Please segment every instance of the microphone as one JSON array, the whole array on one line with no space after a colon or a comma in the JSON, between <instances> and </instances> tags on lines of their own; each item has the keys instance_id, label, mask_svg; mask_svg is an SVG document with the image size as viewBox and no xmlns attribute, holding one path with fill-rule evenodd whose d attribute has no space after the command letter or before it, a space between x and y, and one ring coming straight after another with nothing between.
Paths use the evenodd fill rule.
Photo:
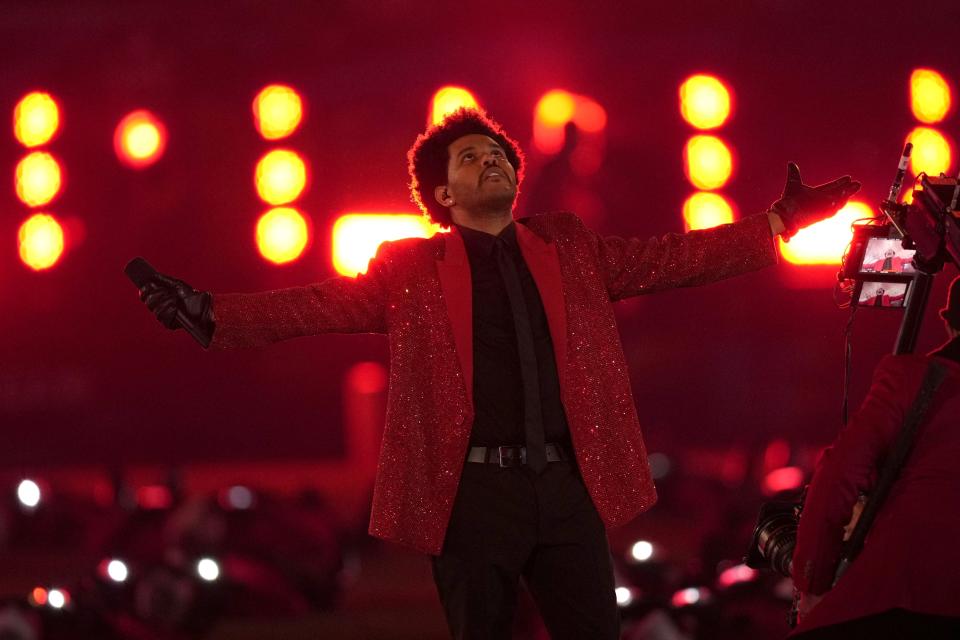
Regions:
<instances>
[{"instance_id":1,"label":"microphone","mask_svg":"<svg viewBox=\"0 0 960 640\"><path fill-rule=\"evenodd\" d=\"M898 202L902 186L906 171L912 151L913 143L907 142L901 156L896 174L887 199L891 203L895 204Z\"/></svg>"},{"instance_id":2,"label":"microphone","mask_svg":"<svg viewBox=\"0 0 960 640\"><path fill-rule=\"evenodd\" d=\"M143 257L135 257L125 266L124 273L141 292L148 284L156 278L158 273ZM178 306L176 313L176 322L201 345L205 348L209 347L210 339Z\"/></svg>"}]
</instances>

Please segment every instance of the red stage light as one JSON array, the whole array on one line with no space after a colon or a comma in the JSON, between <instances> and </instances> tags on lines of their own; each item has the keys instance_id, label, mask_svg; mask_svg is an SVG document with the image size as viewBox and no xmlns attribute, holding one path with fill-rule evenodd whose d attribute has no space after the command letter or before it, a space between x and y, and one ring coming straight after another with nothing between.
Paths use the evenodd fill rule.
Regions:
<instances>
[{"instance_id":1,"label":"red stage light","mask_svg":"<svg viewBox=\"0 0 960 640\"><path fill-rule=\"evenodd\" d=\"M752 569L744 564L739 564L722 571L718 578L718 586L721 588L728 588L736 584L755 580L759 575L758 571Z\"/></svg>"},{"instance_id":2,"label":"red stage light","mask_svg":"<svg viewBox=\"0 0 960 640\"><path fill-rule=\"evenodd\" d=\"M39 207L52 201L61 190L62 180L62 174L60 166L56 159L49 153L36 151L27 155L17 164L15 172L15 187L18 198L29 207Z\"/></svg>"},{"instance_id":3,"label":"red stage light","mask_svg":"<svg viewBox=\"0 0 960 640\"><path fill-rule=\"evenodd\" d=\"M291 87L279 84L271 84L262 89L254 99L252 106L255 126L257 130L264 139L271 140L276 140L284 138L292 134L302 122L304 109L302 97Z\"/></svg>"},{"instance_id":4,"label":"red stage light","mask_svg":"<svg viewBox=\"0 0 960 640\"><path fill-rule=\"evenodd\" d=\"M684 166L686 175L692 184L699 189L706 190L712 190L719 189L727 183L733 171L733 155L724 141L716 136L708 135L697 135L690 138L684 149Z\"/></svg>"},{"instance_id":5,"label":"red stage light","mask_svg":"<svg viewBox=\"0 0 960 640\"><path fill-rule=\"evenodd\" d=\"M30 603L34 606L45 606L48 600L48 590L37 585L30 593L29 597Z\"/></svg>"},{"instance_id":6,"label":"red stage light","mask_svg":"<svg viewBox=\"0 0 960 640\"><path fill-rule=\"evenodd\" d=\"M692 230L705 229L732 222L734 218L734 209L730 202L720 194L705 192L697 192L690 196L683 204L683 216L686 230Z\"/></svg>"},{"instance_id":7,"label":"red stage light","mask_svg":"<svg viewBox=\"0 0 960 640\"><path fill-rule=\"evenodd\" d=\"M121 162L134 169L140 169L150 166L161 158L166 147L167 137L166 129L162 122L153 114L146 110L137 110L124 117L117 126L114 136L114 149Z\"/></svg>"},{"instance_id":8,"label":"red stage light","mask_svg":"<svg viewBox=\"0 0 960 640\"><path fill-rule=\"evenodd\" d=\"M686 606L705 603L710 599L710 591L704 588L689 587L684 589L679 590L674 593L671 599L671 604L676 608L680 608Z\"/></svg>"},{"instance_id":9,"label":"red stage light","mask_svg":"<svg viewBox=\"0 0 960 640\"><path fill-rule=\"evenodd\" d=\"M912 112L918 121L928 124L933 124L941 121L950 113L952 99L950 86L942 75L935 70L919 68L913 71L910 78L910 99Z\"/></svg>"},{"instance_id":10,"label":"red stage light","mask_svg":"<svg viewBox=\"0 0 960 640\"><path fill-rule=\"evenodd\" d=\"M767 495L773 495L782 491L788 491L800 488L802 486L805 476L803 470L797 467L790 466L776 469L768 473L763 482L763 492Z\"/></svg>"},{"instance_id":11,"label":"red stage light","mask_svg":"<svg viewBox=\"0 0 960 640\"><path fill-rule=\"evenodd\" d=\"M856 220L875 217L872 210L866 203L851 201L832 217L801 230L787 243L778 241L781 256L790 263L802 265L839 265L845 250L852 238L851 224Z\"/></svg>"},{"instance_id":12,"label":"red stage light","mask_svg":"<svg viewBox=\"0 0 960 640\"><path fill-rule=\"evenodd\" d=\"M953 145L947 136L934 128L918 126L913 129L907 137L907 141L914 145L910 161L910 169L913 175L918 175L922 172L932 176L937 176L941 173L946 173L950 171L952 165Z\"/></svg>"},{"instance_id":13,"label":"red stage light","mask_svg":"<svg viewBox=\"0 0 960 640\"><path fill-rule=\"evenodd\" d=\"M476 99L468 89L457 86L444 86L435 92L433 97L430 116L428 124L438 125L450 114L461 108L480 110L480 107Z\"/></svg>"},{"instance_id":14,"label":"red stage light","mask_svg":"<svg viewBox=\"0 0 960 640\"><path fill-rule=\"evenodd\" d=\"M158 485L147 485L137 489L136 496L139 507L146 510L154 510L167 509L171 507L173 503L173 497L171 491L166 486Z\"/></svg>"},{"instance_id":15,"label":"red stage light","mask_svg":"<svg viewBox=\"0 0 960 640\"><path fill-rule=\"evenodd\" d=\"M281 205L291 202L300 196L307 184L307 171L306 164L302 157L294 151L285 149L276 149L265 154L257 163L255 173L255 183L257 191L262 200L272 205Z\"/></svg>"},{"instance_id":16,"label":"red stage light","mask_svg":"<svg viewBox=\"0 0 960 640\"><path fill-rule=\"evenodd\" d=\"M347 385L354 392L367 395L380 393L387 389L387 370L382 364L375 362L363 362L353 365L347 374Z\"/></svg>"},{"instance_id":17,"label":"red stage light","mask_svg":"<svg viewBox=\"0 0 960 640\"><path fill-rule=\"evenodd\" d=\"M393 213L348 213L340 216L334 224L332 235L332 254L334 267L340 274L351 276L366 272L369 261L375 254L381 242L415 237L430 238L441 229L422 215Z\"/></svg>"},{"instance_id":18,"label":"red stage light","mask_svg":"<svg viewBox=\"0 0 960 640\"><path fill-rule=\"evenodd\" d=\"M732 110L731 91L724 82L715 76L703 74L697 74L686 79L681 85L679 90L680 106L681 115L689 124L698 129L712 129L722 126L730 117Z\"/></svg>"},{"instance_id":19,"label":"red stage light","mask_svg":"<svg viewBox=\"0 0 960 640\"><path fill-rule=\"evenodd\" d=\"M41 213L30 216L20 227L18 233L18 245L20 257L23 263L32 269L39 271L52 267L59 261L64 249L64 235L62 227L53 216Z\"/></svg>"},{"instance_id":20,"label":"red stage light","mask_svg":"<svg viewBox=\"0 0 960 640\"><path fill-rule=\"evenodd\" d=\"M17 140L26 147L30 148L42 145L50 141L58 132L60 123L59 108L55 99L48 93L38 91L29 93L18 102L14 110L14 133Z\"/></svg>"},{"instance_id":21,"label":"red stage light","mask_svg":"<svg viewBox=\"0 0 960 640\"><path fill-rule=\"evenodd\" d=\"M309 243L310 237L310 230L306 218L296 209L288 207L278 207L270 210L261 217L256 226L256 241L259 252L265 259L276 264L282 264L290 262L300 257Z\"/></svg>"}]
</instances>

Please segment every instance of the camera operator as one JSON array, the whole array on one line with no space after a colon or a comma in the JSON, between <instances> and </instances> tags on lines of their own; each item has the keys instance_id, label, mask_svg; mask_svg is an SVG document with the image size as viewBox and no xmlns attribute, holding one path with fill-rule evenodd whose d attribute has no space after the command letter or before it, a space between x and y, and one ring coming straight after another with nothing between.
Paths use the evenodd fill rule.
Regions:
<instances>
[{"instance_id":1,"label":"camera operator","mask_svg":"<svg viewBox=\"0 0 960 640\"><path fill-rule=\"evenodd\" d=\"M861 408L823 456L810 485L799 526L793 562L794 583L800 592L800 623L793 635L801 640L915 638L927 640L960 638L960 481L960 293L960 277L951 282L947 305L941 312L950 340L931 354L886 356L875 370L872 387ZM872 526L861 553L831 590L843 544L845 527L862 493L869 493L925 377L928 366L934 359L947 371L918 431L915 445Z\"/></svg>"}]
</instances>

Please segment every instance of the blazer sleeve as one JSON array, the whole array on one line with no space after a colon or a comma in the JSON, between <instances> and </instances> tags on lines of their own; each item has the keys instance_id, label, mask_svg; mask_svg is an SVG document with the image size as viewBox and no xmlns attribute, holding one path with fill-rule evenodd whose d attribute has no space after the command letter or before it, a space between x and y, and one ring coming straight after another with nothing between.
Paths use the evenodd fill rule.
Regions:
<instances>
[{"instance_id":1,"label":"blazer sleeve","mask_svg":"<svg viewBox=\"0 0 960 640\"><path fill-rule=\"evenodd\" d=\"M682 234L671 233L658 238L642 239L635 238L603 237L591 232L595 243L602 277L612 301L671 288L702 285L759 269L777 262L777 255L767 216L761 214L710 229L693 231Z\"/></svg>"},{"instance_id":2,"label":"blazer sleeve","mask_svg":"<svg viewBox=\"0 0 960 640\"><path fill-rule=\"evenodd\" d=\"M292 338L323 333L387 333L386 311L388 292L389 250L386 242L370 262L367 273L354 278L342 276L333 277L319 283L270 291L241 294L213 294L213 307L215 327L211 348L218 350L254 347Z\"/></svg>"},{"instance_id":3,"label":"blazer sleeve","mask_svg":"<svg viewBox=\"0 0 960 640\"><path fill-rule=\"evenodd\" d=\"M919 388L925 368L923 361L911 356L886 356L876 368L871 388L861 408L822 456L809 486L798 529L797 542L793 558L793 583L802 591L819 594L831 588L843 545L843 529L850 520L853 508L861 492L867 492L875 482L879 467L900 430L907 411Z\"/></svg>"}]
</instances>

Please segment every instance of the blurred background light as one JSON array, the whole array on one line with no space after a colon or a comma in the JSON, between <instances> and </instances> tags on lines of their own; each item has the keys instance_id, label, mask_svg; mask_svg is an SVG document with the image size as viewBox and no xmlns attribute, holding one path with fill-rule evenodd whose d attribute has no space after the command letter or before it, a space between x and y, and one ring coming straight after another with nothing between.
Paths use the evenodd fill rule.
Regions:
<instances>
[{"instance_id":1,"label":"blurred background light","mask_svg":"<svg viewBox=\"0 0 960 640\"><path fill-rule=\"evenodd\" d=\"M633 602L634 598L633 594L630 588L621 586L615 588L615 595L618 606L623 607L627 607Z\"/></svg>"},{"instance_id":2,"label":"blurred background light","mask_svg":"<svg viewBox=\"0 0 960 640\"><path fill-rule=\"evenodd\" d=\"M17 498L23 507L34 508L39 505L41 498L41 491L39 486L35 481L28 479L24 479L18 484L17 491Z\"/></svg>"},{"instance_id":3,"label":"blurred background light","mask_svg":"<svg viewBox=\"0 0 960 640\"><path fill-rule=\"evenodd\" d=\"M245 510L249 509L254 505L255 497L253 492L247 486L236 485L230 487L226 493L226 503L229 508L237 510Z\"/></svg>"},{"instance_id":4,"label":"blurred background light","mask_svg":"<svg viewBox=\"0 0 960 640\"><path fill-rule=\"evenodd\" d=\"M637 562L646 562L652 558L654 551L654 546L648 541L644 540L640 540L631 545L630 554L631 559Z\"/></svg>"},{"instance_id":5,"label":"blurred background light","mask_svg":"<svg viewBox=\"0 0 960 640\"><path fill-rule=\"evenodd\" d=\"M32 589L28 597L30 604L34 606L43 606L47 604L48 596L48 591L44 587L38 586Z\"/></svg>"},{"instance_id":6,"label":"blurred background light","mask_svg":"<svg viewBox=\"0 0 960 640\"><path fill-rule=\"evenodd\" d=\"M440 124L446 116L461 108L481 109L476 99L468 89L457 86L444 86L435 92L432 100L431 113L428 124Z\"/></svg>"},{"instance_id":7,"label":"blurred background light","mask_svg":"<svg viewBox=\"0 0 960 640\"><path fill-rule=\"evenodd\" d=\"M790 466L775 469L767 474L763 482L763 492L767 495L774 495L783 491L790 491L798 489L802 486L805 476L804 471L798 467Z\"/></svg>"},{"instance_id":8,"label":"blurred background light","mask_svg":"<svg viewBox=\"0 0 960 640\"><path fill-rule=\"evenodd\" d=\"M48 214L38 213L27 219L20 227L18 233L18 247L21 260L26 266L38 271L50 268L58 262L64 250L64 235L62 227L54 217Z\"/></svg>"},{"instance_id":9,"label":"blurred background light","mask_svg":"<svg viewBox=\"0 0 960 640\"><path fill-rule=\"evenodd\" d=\"M48 93L38 91L29 93L18 102L14 110L14 133L17 140L26 147L30 148L46 144L57 134L60 124L59 108L54 98Z\"/></svg>"},{"instance_id":10,"label":"blurred background light","mask_svg":"<svg viewBox=\"0 0 960 640\"><path fill-rule=\"evenodd\" d=\"M291 202L301 195L306 186L307 180L307 171L305 162L299 154L292 150L276 149L265 154L257 163L255 173L255 185L260 198L269 204L279 205Z\"/></svg>"},{"instance_id":11,"label":"blurred background light","mask_svg":"<svg viewBox=\"0 0 960 640\"><path fill-rule=\"evenodd\" d=\"M196 570L199 577L208 582L212 582L218 579L220 575L220 569L219 565L214 559L207 557L199 560L196 565Z\"/></svg>"},{"instance_id":12,"label":"blurred background light","mask_svg":"<svg viewBox=\"0 0 960 640\"><path fill-rule=\"evenodd\" d=\"M851 201L832 217L801 230L793 236L789 242L778 240L780 255L788 262L800 265L839 265L845 250L852 238L851 224L856 220L875 217L871 207L863 202Z\"/></svg>"},{"instance_id":13,"label":"blurred background light","mask_svg":"<svg viewBox=\"0 0 960 640\"><path fill-rule=\"evenodd\" d=\"M414 214L368 213L347 213L339 217L334 225L332 235L332 253L334 266L338 273L349 276L366 273L369 260L374 256L382 242L407 238L430 238L441 229L423 216Z\"/></svg>"},{"instance_id":14,"label":"blurred background light","mask_svg":"<svg viewBox=\"0 0 960 640\"><path fill-rule=\"evenodd\" d=\"M717 193L703 192L695 192L684 202L682 211L686 230L692 230L705 229L732 222L734 218L734 211L732 206L725 197Z\"/></svg>"},{"instance_id":15,"label":"blurred background light","mask_svg":"<svg viewBox=\"0 0 960 640\"><path fill-rule=\"evenodd\" d=\"M543 154L554 154L562 149L565 141L565 126L572 121L580 131L590 134L600 133L605 129L607 122L606 110L597 102L590 97L579 95L560 89L550 90L540 98L534 109L534 146Z\"/></svg>"},{"instance_id":16,"label":"blurred background light","mask_svg":"<svg viewBox=\"0 0 960 640\"><path fill-rule=\"evenodd\" d=\"M55 609L61 609L65 607L69 604L70 598L69 594L66 590L60 589L50 589L47 594L47 602L49 606Z\"/></svg>"},{"instance_id":17,"label":"blurred background light","mask_svg":"<svg viewBox=\"0 0 960 640\"><path fill-rule=\"evenodd\" d=\"M952 103L951 88L943 76L935 70L921 68L913 71L910 78L910 97L911 109L915 118L921 122L931 124L942 121L950 111Z\"/></svg>"},{"instance_id":18,"label":"blurred background light","mask_svg":"<svg viewBox=\"0 0 960 640\"><path fill-rule=\"evenodd\" d=\"M723 140L715 136L709 135L698 135L690 138L684 148L684 167L687 177L693 185L699 189L706 190L719 189L727 183L733 171L733 157L731 151Z\"/></svg>"},{"instance_id":19,"label":"blurred background light","mask_svg":"<svg viewBox=\"0 0 960 640\"><path fill-rule=\"evenodd\" d=\"M739 564L723 570L718 577L718 585L722 588L728 588L736 584L755 580L760 575L757 571L743 564Z\"/></svg>"},{"instance_id":20,"label":"blurred background light","mask_svg":"<svg viewBox=\"0 0 960 640\"><path fill-rule=\"evenodd\" d=\"M934 128L919 126L913 129L907 136L907 141L912 142L914 146L910 160L910 169L913 175L918 175L922 172L932 176L937 176L941 173L948 173L952 165L953 145L947 136Z\"/></svg>"},{"instance_id":21,"label":"blurred background light","mask_svg":"<svg viewBox=\"0 0 960 640\"><path fill-rule=\"evenodd\" d=\"M124 561L117 559L109 559L104 566L104 572L107 577L114 582L119 583L125 582L129 576L129 569Z\"/></svg>"},{"instance_id":22,"label":"blurred background light","mask_svg":"<svg viewBox=\"0 0 960 640\"><path fill-rule=\"evenodd\" d=\"M679 91L681 116L692 126L698 129L713 129L721 126L727 121L731 114L731 92L723 81L713 75L698 74L689 77L681 85Z\"/></svg>"},{"instance_id":23,"label":"blurred background light","mask_svg":"<svg viewBox=\"0 0 960 640\"><path fill-rule=\"evenodd\" d=\"M169 509L173 504L173 495L171 491L167 486L161 485L147 485L139 487L136 491L136 502L139 507L145 510L162 510Z\"/></svg>"},{"instance_id":24,"label":"blurred background light","mask_svg":"<svg viewBox=\"0 0 960 640\"><path fill-rule=\"evenodd\" d=\"M263 88L254 99L252 107L253 111L255 127L262 137L267 140L278 140L289 136L296 131L303 119L304 108L302 99L296 90L289 86L278 84L272 84Z\"/></svg>"},{"instance_id":25,"label":"blurred background light","mask_svg":"<svg viewBox=\"0 0 960 640\"><path fill-rule=\"evenodd\" d=\"M18 198L29 207L38 207L48 203L54 199L61 190L62 180L61 168L57 161L50 153L35 151L26 156L17 164L15 172L15 187Z\"/></svg>"},{"instance_id":26,"label":"blurred background light","mask_svg":"<svg viewBox=\"0 0 960 640\"><path fill-rule=\"evenodd\" d=\"M257 223L255 237L257 246L260 253L266 260L276 264L284 264L295 260L301 256L310 241L310 230L306 219L297 209L289 207L277 207L271 209L261 216Z\"/></svg>"},{"instance_id":27,"label":"blurred background light","mask_svg":"<svg viewBox=\"0 0 960 640\"><path fill-rule=\"evenodd\" d=\"M686 606L704 603L710 599L710 593L706 588L688 587L690 588L681 589L675 592L671 599L671 603L674 607L678 608Z\"/></svg>"},{"instance_id":28,"label":"blurred background light","mask_svg":"<svg viewBox=\"0 0 960 640\"><path fill-rule=\"evenodd\" d=\"M167 135L165 126L158 117L146 110L136 110L124 117L116 127L114 135L114 146L115 152L120 161L127 166L136 169L143 169L155 163L161 158L166 147Z\"/></svg>"}]
</instances>

